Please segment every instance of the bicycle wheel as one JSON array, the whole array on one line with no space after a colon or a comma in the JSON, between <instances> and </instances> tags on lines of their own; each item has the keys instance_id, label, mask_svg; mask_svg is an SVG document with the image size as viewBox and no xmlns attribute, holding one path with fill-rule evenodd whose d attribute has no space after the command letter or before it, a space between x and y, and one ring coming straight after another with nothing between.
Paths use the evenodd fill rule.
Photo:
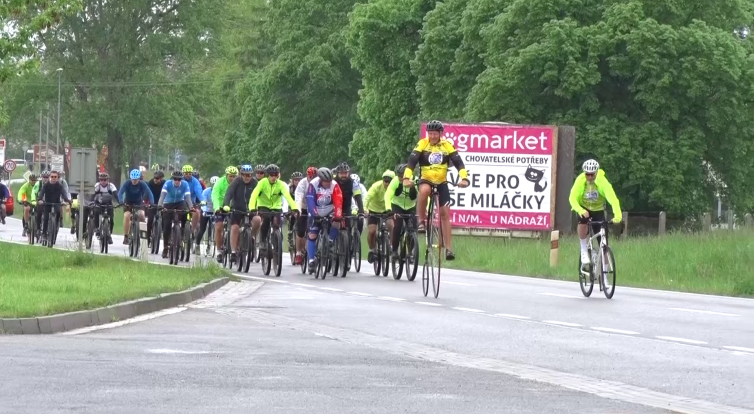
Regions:
<instances>
[{"instance_id":1,"label":"bicycle wheel","mask_svg":"<svg viewBox=\"0 0 754 414\"><path fill-rule=\"evenodd\" d=\"M253 246L255 246L255 247L252 251L253 257L255 262L258 263L261 261L261 257L259 253L259 249L260 245L259 241L255 237L254 239Z\"/></svg>"},{"instance_id":2,"label":"bicycle wheel","mask_svg":"<svg viewBox=\"0 0 754 414\"><path fill-rule=\"evenodd\" d=\"M272 265L271 252L271 239L272 235L270 234L266 243L266 247L265 245L263 250L260 245L260 260L263 273L266 276L270 274L271 269Z\"/></svg>"},{"instance_id":3,"label":"bicycle wheel","mask_svg":"<svg viewBox=\"0 0 754 414\"><path fill-rule=\"evenodd\" d=\"M58 219L55 214L51 212L49 217L48 228L48 236L47 247L52 248L55 243L55 240L57 236L58 226Z\"/></svg>"},{"instance_id":4,"label":"bicycle wheel","mask_svg":"<svg viewBox=\"0 0 754 414\"><path fill-rule=\"evenodd\" d=\"M162 227L162 221L159 217L159 213L156 213L153 222L153 226L151 238L152 239L151 244L151 254L159 254L159 250L162 237L161 233Z\"/></svg>"},{"instance_id":5,"label":"bicycle wheel","mask_svg":"<svg viewBox=\"0 0 754 414\"><path fill-rule=\"evenodd\" d=\"M94 219L91 215L88 219L87 224L86 237L85 241L86 245L86 248L90 250L92 247L93 240L96 228Z\"/></svg>"},{"instance_id":6,"label":"bicycle wheel","mask_svg":"<svg viewBox=\"0 0 754 414\"><path fill-rule=\"evenodd\" d=\"M288 251L291 265L295 265L295 257L296 253L295 242L295 234L294 230L292 230L288 232Z\"/></svg>"},{"instance_id":7,"label":"bicycle wheel","mask_svg":"<svg viewBox=\"0 0 754 414\"><path fill-rule=\"evenodd\" d=\"M396 259L394 259L391 254L392 273L395 280L400 280L402 276L404 266L405 256L406 258L405 251L406 248L405 243L405 233L399 237L399 257Z\"/></svg>"},{"instance_id":8,"label":"bicycle wheel","mask_svg":"<svg viewBox=\"0 0 754 414\"><path fill-rule=\"evenodd\" d=\"M405 264L407 280L414 281L416 276L419 259L419 246L417 236L415 233L410 233L406 235L405 242L405 251L406 255L405 260Z\"/></svg>"},{"instance_id":9,"label":"bicycle wheel","mask_svg":"<svg viewBox=\"0 0 754 414\"><path fill-rule=\"evenodd\" d=\"M580 254L579 257L579 268L578 270L579 274L579 278L580 288L582 293L585 297L589 297L593 291L594 285L594 281L591 275L591 271L587 272L584 271L584 265L581 261ZM589 253L590 258L592 253Z\"/></svg>"},{"instance_id":10,"label":"bicycle wheel","mask_svg":"<svg viewBox=\"0 0 754 414\"><path fill-rule=\"evenodd\" d=\"M171 231L170 250L171 264L176 265L180 259L181 249L181 232L180 223L174 223ZM173 214L178 214L177 212Z\"/></svg>"},{"instance_id":11,"label":"bicycle wheel","mask_svg":"<svg viewBox=\"0 0 754 414\"><path fill-rule=\"evenodd\" d=\"M283 255L282 246L282 234L280 230L276 230L272 232L270 244L272 248L272 256L274 271L276 277L280 277L282 269L282 259Z\"/></svg>"},{"instance_id":12,"label":"bicycle wheel","mask_svg":"<svg viewBox=\"0 0 754 414\"><path fill-rule=\"evenodd\" d=\"M238 248L237 255L237 271L240 272L244 271L244 266L247 261L250 248L247 236L249 230L245 226L240 229L239 234Z\"/></svg>"},{"instance_id":13,"label":"bicycle wheel","mask_svg":"<svg viewBox=\"0 0 754 414\"><path fill-rule=\"evenodd\" d=\"M339 242L340 234L333 244L333 248L331 253L332 257L332 263L331 268L333 276L336 277L338 276L341 266L341 261L339 247Z\"/></svg>"},{"instance_id":14,"label":"bicycle wheel","mask_svg":"<svg viewBox=\"0 0 754 414\"><path fill-rule=\"evenodd\" d=\"M324 280L326 277L329 258L329 251L328 234L321 232L318 237L317 247L317 266L315 278L319 279L320 278Z\"/></svg>"},{"instance_id":15,"label":"bicycle wheel","mask_svg":"<svg viewBox=\"0 0 754 414\"><path fill-rule=\"evenodd\" d=\"M382 271L381 267L382 263L381 256L382 241L380 240L381 236L381 232L378 231L375 242L376 246L376 254L373 263L372 262L375 276L380 276Z\"/></svg>"},{"instance_id":16,"label":"bicycle wheel","mask_svg":"<svg viewBox=\"0 0 754 414\"><path fill-rule=\"evenodd\" d=\"M391 253L389 233L385 229L382 236L382 254L381 258L382 262L382 276L387 277L390 271L390 253Z\"/></svg>"},{"instance_id":17,"label":"bicycle wheel","mask_svg":"<svg viewBox=\"0 0 754 414\"><path fill-rule=\"evenodd\" d=\"M37 231L36 225L35 212L31 211L30 213L30 217L27 231L28 243L30 245L34 245Z\"/></svg>"},{"instance_id":18,"label":"bicycle wheel","mask_svg":"<svg viewBox=\"0 0 754 414\"><path fill-rule=\"evenodd\" d=\"M184 228L181 246L183 250L182 257L185 262L189 262L190 260L191 251L193 243L193 233L191 229L190 222L187 222Z\"/></svg>"},{"instance_id":19,"label":"bicycle wheel","mask_svg":"<svg viewBox=\"0 0 754 414\"><path fill-rule=\"evenodd\" d=\"M100 230L100 236L99 240L100 246L100 253L108 253L109 247L109 223L110 219L107 217L101 217Z\"/></svg>"},{"instance_id":20,"label":"bicycle wheel","mask_svg":"<svg viewBox=\"0 0 754 414\"><path fill-rule=\"evenodd\" d=\"M350 239L352 252L351 256L353 263L354 269L358 273L360 273L361 263L362 258L361 243L361 235L358 230L354 224L354 229L352 230Z\"/></svg>"},{"instance_id":21,"label":"bicycle wheel","mask_svg":"<svg viewBox=\"0 0 754 414\"><path fill-rule=\"evenodd\" d=\"M132 214L131 225L129 241L129 251L131 257L138 257L139 249L140 236L139 235L139 229L138 214L136 220L133 219L133 212Z\"/></svg>"},{"instance_id":22,"label":"bicycle wheel","mask_svg":"<svg viewBox=\"0 0 754 414\"><path fill-rule=\"evenodd\" d=\"M255 262L255 252L257 252L257 240L252 236L251 229L247 229L247 244L246 257L244 265L244 272L248 274L251 264Z\"/></svg>"},{"instance_id":23,"label":"bicycle wheel","mask_svg":"<svg viewBox=\"0 0 754 414\"><path fill-rule=\"evenodd\" d=\"M600 284L604 294L608 300L614 296L616 279L615 262L613 252L609 246L605 246L604 253L600 256L598 269L600 270Z\"/></svg>"},{"instance_id":24,"label":"bicycle wheel","mask_svg":"<svg viewBox=\"0 0 754 414\"><path fill-rule=\"evenodd\" d=\"M340 277L342 278L346 277L346 275L349 269L350 258L348 252L350 244L347 237L341 237L341 235L346 235L349 233L341 233L336 241L338 244L337 251L338 249L338 258L340 262ZM334 275L337 276L337 274Z\"/></svg>"}]
</instances>

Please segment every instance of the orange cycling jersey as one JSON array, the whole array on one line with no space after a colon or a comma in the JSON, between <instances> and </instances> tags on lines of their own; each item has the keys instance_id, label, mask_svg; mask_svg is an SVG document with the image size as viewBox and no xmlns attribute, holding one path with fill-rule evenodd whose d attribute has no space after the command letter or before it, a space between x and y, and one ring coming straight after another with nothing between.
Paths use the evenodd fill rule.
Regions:
<instances>
[{"instance_id":1,"label":"orange cycling jersey","mask_svg":"<svg viewBox=\"0 0 754 414\"><path fill-rule=\"evenodd\" d=\"M412 178L413 170L417 164L421 167L421 180L429 182L433 184L441 184L447 181L447 173L451 161L459 173L460 178L467 178L467 172L463 162L458 152L450 142L443 138L435 145L430 144L429 138L423 138L416 145L409 157L408 164L404 174L404 178Z\"/></svg>"}]
</instances>

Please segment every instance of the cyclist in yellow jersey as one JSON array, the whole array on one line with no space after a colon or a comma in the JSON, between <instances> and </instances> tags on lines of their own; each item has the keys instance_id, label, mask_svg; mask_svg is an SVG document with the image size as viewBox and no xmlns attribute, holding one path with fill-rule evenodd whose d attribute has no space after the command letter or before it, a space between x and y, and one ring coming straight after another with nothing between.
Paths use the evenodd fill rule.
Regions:
<instances>
[{"instance_id":1,"label":"cyclist in yellow jersey","mask_svg":"<svg viewBox=\"0 0 754 414\"><path fill-rule=\"evenodd\" d=\"M588 229L587 224L590 217L595 221L605 221L604 205L606 201L611 205L614 217L611 222L620 223L622 219L622 213L619 201L611 185L596 160L590 159L583 163L582 172L575 180L569 196L569 201L573 211L579 214L578 234L580 239L581 263L589 263L590 259L588 255L587 243ZM593 225L594 234L599 232L599 225Z\"/></svg>"},{"instance_id":2,"label":"cyclist in yellow jersey","mask_svg":"<svg viewBox=\"0 0 754 414\"><path fill-rule=\"evenodd\" d=\"M419 231L423 230L427 214L427 203L433 186L437 187L439 195L441 225L446 252L446 260L454 260L455 256L452 250L450 215L450 195L447 180L448 167L451 161L458 171L461 180L457 186L461 188L467 187L470 183L467 177L467 172L460 156L452 144L442 137L444 128L441 122L433 120L428 123L426 128L428 136L420 140L410 155L404 175L403 184L408 187L413 185L413 170L418 164L421 168L421 176L419 182L419 190L417 212L419 220Z\"/></svg>"},{"instance_id":3,"label":"cyclist in yellow jersey","mask_svg":"<svg viewBox=\"0 0 754 414\"><path fill-rule=\"evenodd\" d=\"M384 215L389 213L389 209L386 208L384 201L385 193L390 183L395 176L394 172L390 170L386 170L382 175L382 181L375 182L370 187L367 193L366 200L364 204L364 208L369 214L367 221L368 227L367 241L369 246L368 261L370 263L377 259L376 240L376 236L377 228L380 222L379 215ZM389 232L392 232L393 226L393 221L391 216L386 219L386 225Z\"/></svg>"}]
</instances>

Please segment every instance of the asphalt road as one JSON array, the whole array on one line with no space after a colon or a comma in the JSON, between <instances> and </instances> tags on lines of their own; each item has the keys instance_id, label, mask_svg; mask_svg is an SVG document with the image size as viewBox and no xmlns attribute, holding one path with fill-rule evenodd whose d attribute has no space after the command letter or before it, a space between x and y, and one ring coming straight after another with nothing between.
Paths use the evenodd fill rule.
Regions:
<instances>
[{"instance_id":1,"label":"asphalt road","mask_svg":"<svg viewBox=\"0 0 754 414\"><path fill-rule=\"evenodd\" d=\"M0 412L25 412L24 405L7 406L9 394L23 401L41 394L44 398L27 412L49 412L61 398L72 405L59 408L65 413L77 407L95 411L103 401L113 401L113 411L128 412L142 402L150 412L170 409L191 412L256 410L267 412L327 409L348 412L658 412L659 407L678 412L754 412L754 300L624 288L619 285L614 298L608 301L596 291L590 299L582 297L577 283L445 270L439 299L422 297L420 275L415 282L373 276L365 262L361 273L318 281L288 265L280 278L264 277L255 263L245 280L267 282L257 292L232 296L239 301L195 308L140 323L71 336L0 338ZM20 222L12 219L0 231L0 239L20 239ZM110 254L125 254L118 238ZM254 381L258 376L279 378Z\"/></svg>"}]
</instances>

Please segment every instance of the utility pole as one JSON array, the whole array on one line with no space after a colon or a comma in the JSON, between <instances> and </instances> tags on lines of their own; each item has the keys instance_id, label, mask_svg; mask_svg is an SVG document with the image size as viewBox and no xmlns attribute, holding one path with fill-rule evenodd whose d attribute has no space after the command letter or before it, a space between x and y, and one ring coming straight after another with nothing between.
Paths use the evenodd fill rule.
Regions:
<instances>
[{"instance_id":1,"label":"utility pole","mask_svg":"<svg viewBox=\"0 0 754 414\"><path fill-rule=\"evenodd\" d=\"M46 169L50 169L49 148L49 102L47 105L46 126L46 131L45 152L46 150L45 158L45 162L47 165Z\"/></svg>"},{"instance_id":2,"label":"utility pole","mask_svg":"<svg viewBox=\"0 0 754 414\"><path fill-rule=\"evenodd\" d=\"M58 68L56 71L58 75L58 99L57 116L57 120L56 125L57 123L56 146L56 152L59 153L60 151L60 128L61 120L60 116L61 108L61 74L63 70L62 68Z\"/></svg>"},{"instance_id":3,"label":"utility pole","mask_svg":"<svg viewBox=\"0 0 754 414\"><path fill-rule=\"evenodd\" d=\"M37 163L38 163L37 170L37 175L41 174L41 162L42 140L42 112L40 109L39 118L39 138L38 142Z\"/></svg>"}]
</instances>

